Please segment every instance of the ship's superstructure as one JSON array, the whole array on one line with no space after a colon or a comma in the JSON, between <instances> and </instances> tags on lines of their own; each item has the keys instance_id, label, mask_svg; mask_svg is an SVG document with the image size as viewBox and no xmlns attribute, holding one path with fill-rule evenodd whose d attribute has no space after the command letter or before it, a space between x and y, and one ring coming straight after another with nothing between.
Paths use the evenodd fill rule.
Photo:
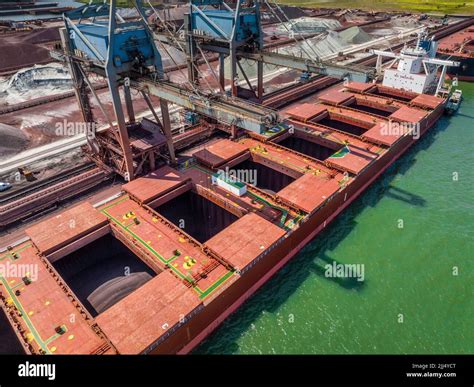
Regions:
<instances>
[{"instance_id":1,"label":"ship's superstructure","mask_svg":"<svg viewBox=\"0 0 474 387\"><path fill-rule=\"evenodd\" d=\"M415 47L404 47L399 54L391 52L376 50L372 52L378 56L376 68L380 74L382 71L382 58L394 58L388 67L383 70L383 85L386 86L418 93L425 93L437 95L443 86L446 73L448 67L455 67L459 66L459 62L448 60L436 59L437 43L433 38L428 38L426 33L420 33L417 41Z\"/></svg>"}]
</instances>

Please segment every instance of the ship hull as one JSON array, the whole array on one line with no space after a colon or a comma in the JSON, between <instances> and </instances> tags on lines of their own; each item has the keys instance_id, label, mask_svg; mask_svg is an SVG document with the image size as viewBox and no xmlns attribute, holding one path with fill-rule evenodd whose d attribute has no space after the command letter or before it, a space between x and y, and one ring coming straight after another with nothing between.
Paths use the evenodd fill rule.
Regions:
<instances>
[{"instance_id":1,"label":"ship hull","mask_svg":"<svg viewBox=\"0 0 474 387\"><path fill-rule=\"evenodd\" d=\"M455 61L460 62L460 67L449 67L447 72L450 77L456 77L458 80L463 81L474 82L474 58L470 58L454 56L449 56L443 55L441 56L443 59L447 59Z\"/></svg>"},{"instance_id":2,"label":"ship hull","mask_svg":"<svg viewBox=\"0 0 474 387\"><path fill-rule=\"evenodd\" d=\"M269 253L249 270L237 281L206 306L202 312L195 316L155 348L151 353L158 354L187 354L195 348L207 337L230 315L234 312L306 245L372 184L378 177L417 141L413 137L407 136L402 138L374 163L356 178L346 189L342 190L329 202L315 213L283 242ZM443 113L444 107L441 105L426 118L421 124L421 137L434 125Z\"/></svg>"}]
</instances>

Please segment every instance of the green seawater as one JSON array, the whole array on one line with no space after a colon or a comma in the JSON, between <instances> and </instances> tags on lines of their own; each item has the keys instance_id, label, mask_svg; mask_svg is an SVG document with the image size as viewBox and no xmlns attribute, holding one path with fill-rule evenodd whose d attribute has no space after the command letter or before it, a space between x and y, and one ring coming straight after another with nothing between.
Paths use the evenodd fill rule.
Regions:
<instances>
[{"instance_id":1,"label":"green seawater","mask_svg":"<svg viewBox=\"0 0 474 387\"><path fill-rule=\"evenodd\" d=\"M474 125L474 84L460 83L464 93L463 105L455 116L443 118L359 198L229 318L193 353L201 354L419 354L445 354L474 353ZM324 265L331 262L364 264L364 282L325 278ZM403 220L403 228L399 228L399 219ZM457 171L458 181L452 178Z\"/></svg>"}]
</instances>

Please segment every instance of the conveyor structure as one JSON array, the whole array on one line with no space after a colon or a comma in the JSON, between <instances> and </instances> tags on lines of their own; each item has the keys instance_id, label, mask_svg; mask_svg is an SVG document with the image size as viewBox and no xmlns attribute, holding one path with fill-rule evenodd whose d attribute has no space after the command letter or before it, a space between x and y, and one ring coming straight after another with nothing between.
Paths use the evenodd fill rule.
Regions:
<instances>
[{"instance_id":1,"label":"conveyor structure","mask_svg":"<svg viewBox=\"0 0 474 387\"><path fill-rule=\"evenodd\" d=\"M156 157L166 158L173 165L175 159L168 106L170 102L231 127L234 137L238 128L261 134L278 130L285 127L274 110L238 98L237 82L232 82L231 97L225 93L223 68L224 56L231 55L233 80L237 81L237 69L240 57L255 59L258 63L258 71L256 93L250 81L244 73L248 85L259 101L263 94L263 62L294 68L310 73L317 72L336 77L363 80L370 78L370 70L312 61L263 51L263 35L260 20L259 1L247 2L237 1L235 10L222 1L215 0L189 1L190 11L186 19L189 74L188 86L173 84L165 79L161 56L147 21L147 11L140 0L134 2L140 16L138 21L125 21L116 13L116 1L112 1L99 4L89 4L64 14L65 27L61 33L63 52L52 55L67 62L73 75L75 91L85 123L95 123L88 95L92 93L110 127L108 131L91 134L88 138L92 158L100 165L118 173L128 180L154 169ZM214 90L204 91L198 87L196 49L204 56L203 50L219 52L221 93ZM88 78L87 73L96 73L106 78L113 102L114 120L108 116ZM131 88L138 89L158 122L137 122L132 101ZM159 97L161 116L161 121L153 108L151 96ZM143 136L153 139L143 140Z\"/></svg>"}]
</instances>

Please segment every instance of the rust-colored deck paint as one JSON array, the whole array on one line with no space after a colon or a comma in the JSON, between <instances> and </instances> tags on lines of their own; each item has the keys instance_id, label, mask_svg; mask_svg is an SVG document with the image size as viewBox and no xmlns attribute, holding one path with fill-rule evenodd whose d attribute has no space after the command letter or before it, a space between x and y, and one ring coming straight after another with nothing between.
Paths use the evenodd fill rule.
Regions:
<instances>
[{"instance_id":1,"label":"rust-colored deck paint","mask_svg":"<svg viewBox=\"0 0 474 387\"><path fill-rule=\"evenodd\" d=\"M17 323L31 345L30 351L36 352L40 349L54 353L140 353L152 350L177 352L190 343L196 343L202 332L210 332L221 320L215 318L254 291L254 283L249 283L254 267L266 267L265 258L277 253L284 244L290 244L290 250L303 247L302 242L318 228L324 227L326 219L352 200L353 193L360 191L373 175L379 173L412 142L409 138L383 136L379 129L390 120L420 123L423 132L439 118L441 101L425 96L417 96L406 102L394 101L398 108L388 119L341 106L335 106L322 103L294 104L287 109L294 114L289 122L306 136L314 136L340 150L322 162L274 143L253 138L244 138L238 141L220 140L207 145L195 154L198 161L207 162L192 166L181 172L166 166L124 185L124 194L96 209L86 202L27 229L30 240L1 255L2 260L13 260L13 253L18 252L17 262L33 263L39 267L39 280L27 285L21 284L21 279L8 277L2 280L1 292L6 296L9 315L22 311ZM53 271L48 271L48 263L40 258L40 251L53 254L103 227L109 227L112 233L155 269L158 275L92 320L86 313L80 314L81 304L75 301L65 282ZM239 219L201 244L145 204L168 200L184 192L183 187L194 191L237 215ZM211 167L226 165L249 155L256 161L295 177L294 181L278 192L266 192L248 185L248 192L240 197L210 183ZM319 114L334 114L339 118L355 121L369 129L361 136L352 135L320 125L316 122L305 122ZM350 83L356 94L376 89L377 85ZM328 102L344 102L342 94L353 95L347 91L329 95ZM391 98L367 95L373 103L386 104ZM56 334L55 327L65 325L68 331L62 335ZM101 336L90 325L95 322L105 336Z\"/></svg>"},{"instance_id":2,"label":"rust-colored deck paint","mask_svg":"<svg viewBox=\"0 0 474 387\"><path fill-rule=\"evenodd\" d=\"M212 167L218 167L223 164L232 159L242 154L247 151L247 148L237 142L231 141L227 139L224 139L217 141L194 153L193 156L200 162L205 165Z\"/></svg>"},{"instance_id":3,"label":"rust-colored deck paint","mask_svg":"<svg viewBox=\"0 0 474 387\"><path fill-rule=\"evenodd\" d=\"M139 179L136 179L124 185L123 189L143 203L147 203L159 196L172 190L186 183L185 180L178 171L175 170L170 167L165 166Z\"/></svg>"},{"instance_id":4,"label":"rust-colored deck paint","mask_svg":"<svg viewBox=\"0 0 474 387\"><path fill-rule=\"evenodd\" d=\"M26 233L31 239L40 251L46 254L63 246L82 236L86 235L101 226L107 224L107 218L86 201L82 203L46 220L26 229Z\"/></svg>"}]
</instances>

